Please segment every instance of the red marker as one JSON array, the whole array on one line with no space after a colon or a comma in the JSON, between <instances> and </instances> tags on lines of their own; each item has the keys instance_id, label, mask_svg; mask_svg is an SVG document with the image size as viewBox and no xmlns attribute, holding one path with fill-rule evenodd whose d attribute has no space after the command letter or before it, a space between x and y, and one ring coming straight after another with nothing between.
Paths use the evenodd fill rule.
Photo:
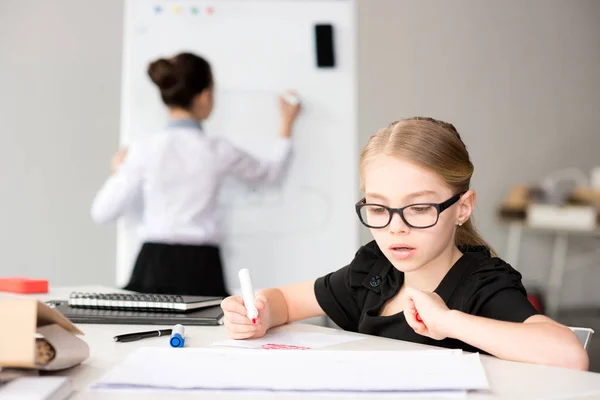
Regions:
<instances>
[{"instance_id":1,"label":"red marker","mask_svg":"<svg viewBox=\"0 0 600 400\"><path fill-rule=\"evenodd\" d=\"M417 321L419 322L423 322L418 312L417 311L415 316Z\"/></svg>"}]
</instances>

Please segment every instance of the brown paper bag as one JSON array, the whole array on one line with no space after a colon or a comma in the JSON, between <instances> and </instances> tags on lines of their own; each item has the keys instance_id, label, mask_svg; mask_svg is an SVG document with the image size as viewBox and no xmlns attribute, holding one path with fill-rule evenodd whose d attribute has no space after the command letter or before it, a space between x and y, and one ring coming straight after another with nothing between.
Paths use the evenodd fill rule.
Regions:
<instances>
[{"instance_id":1,"label":"brown paper bag","mask_svg":"<svg viewBox=\"0 0 600 400\"><path fill-rule=\"evenodd\" d=\"M86 342L76 336L84 334L59 312L34 299L15 299L0 299L0 367L17 368L28 368L46 370L57 370L71 367L80 363L89 357L89 348Z\"/></svg>"}]
</instances>

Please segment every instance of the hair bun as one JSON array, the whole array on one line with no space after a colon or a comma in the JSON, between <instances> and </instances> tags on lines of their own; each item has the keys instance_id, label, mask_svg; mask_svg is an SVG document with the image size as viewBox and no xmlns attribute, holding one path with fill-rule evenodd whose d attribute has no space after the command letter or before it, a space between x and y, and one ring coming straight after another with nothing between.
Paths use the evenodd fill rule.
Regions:
<instances>
[{"instance_id":1,"label":"hair bun","mask_svg":"<svg viewBox=\"0 0 600 400\"><path fill-rule=\"evenodd\" d=\"M208 88L212 88L212 75L210 65L206 60L201 57L191 53L180 53L172 57L156 59L149 64L147 70L148 75L158 88L162 99L165 105L169 107L176 107L189 110L192 105L194 98Z\"/></svg>"},{"instance_id":2,"label":"hair bun","mask_svg":"<svg viewBox=\"0 0 600 400\"><path fill-rule=\"evenodd\" d=\"M172 62L164 58L160 58L149 65L148 70L148 74L153 82L162 90L166 90L173 87L177 84L177 80L175 74L174 66Z\"/></svg>"}]
</instances>

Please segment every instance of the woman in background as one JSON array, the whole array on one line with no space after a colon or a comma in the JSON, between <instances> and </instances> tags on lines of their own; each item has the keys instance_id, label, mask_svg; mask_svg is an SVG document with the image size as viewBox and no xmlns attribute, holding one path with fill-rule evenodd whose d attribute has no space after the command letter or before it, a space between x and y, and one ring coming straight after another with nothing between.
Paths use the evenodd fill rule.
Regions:
<instances>
[{"instance_id":1,"label":"woman in background","mask_svg":"<svg viewBox=\"0 0 600 400\"><path fill-rule=\"evenodd\" d=\"M145 293L218 296L227 296L219 248L222 238L217 219L218 193L226 175L231 175L251 183L274 183L281 179L291 152L291 137L293 124L300 110L299 106L280 99L281 125L278 140L274 141L273 157L261 161L223 139L205 136L201 123L209 117L213 109L213 77L209 63L201 57L190 53L181 53L169 59L158 59L149 65L148 74L160 91L162 99L169 110L169 120L166 127L161 133L132 144L128 149L119 151L112 159L113 173L98 193L92 205L92 217L98 223L112 222L125 214L138 196L142 196L144 207L140 234L144 242L137 258L131 279L125 289Z\"/></svg>"}]
</instances>

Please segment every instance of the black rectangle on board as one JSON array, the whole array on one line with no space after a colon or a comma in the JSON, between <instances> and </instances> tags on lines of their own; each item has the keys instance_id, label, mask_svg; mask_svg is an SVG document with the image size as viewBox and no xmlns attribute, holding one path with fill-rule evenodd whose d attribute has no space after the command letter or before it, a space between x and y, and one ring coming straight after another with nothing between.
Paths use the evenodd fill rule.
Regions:
<instances>
[{"instance_id":1,"label":"black rectangle on board","mask_svg":"<svg viewBox=\"0 0 600 400\"><path fill-rule=\"evenodd\" d=\"M333 28L331 24L315 24L315 35L316 55L317 67L322 68L330 68L335 67L335 62Z\"/></svg>"}]
</instances>

